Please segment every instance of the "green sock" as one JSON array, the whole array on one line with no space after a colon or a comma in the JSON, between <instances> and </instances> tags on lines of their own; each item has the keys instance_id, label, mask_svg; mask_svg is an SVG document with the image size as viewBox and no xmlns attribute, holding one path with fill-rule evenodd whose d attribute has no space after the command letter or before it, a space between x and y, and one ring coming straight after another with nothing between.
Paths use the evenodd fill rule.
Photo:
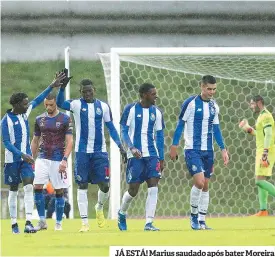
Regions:
<instances>
[{"instance_id":1,"label":"green sock","mask_svg":"<svg viewBox=\"0 0 275 257\"><path fill-rule=\"evenodd\" d=\"M274 197L275 197L275 186L269 182L265 180L256 180L256 185L265 190L271 195Z\"/></svg>"},{"instance_id":2,"label":"green sock","mask_svg":"<svg viewBox=\"0 0 275 257\"><path fill-rule=\"evenodd\" d=\"M267 206L268 192L260 187L258 185L258 194L260 206L260 210L267 210Z\"/></svg>"}]
</instances>

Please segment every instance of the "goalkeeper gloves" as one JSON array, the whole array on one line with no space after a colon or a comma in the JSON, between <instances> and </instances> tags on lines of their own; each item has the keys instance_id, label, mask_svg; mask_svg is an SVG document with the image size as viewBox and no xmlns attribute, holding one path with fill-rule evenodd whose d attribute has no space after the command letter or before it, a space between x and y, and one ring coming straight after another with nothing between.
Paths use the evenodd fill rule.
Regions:
<instances>
[{"instance_id":1,"label":"goalkeeper gloves","mask_svg":"<svg viewBox=\"0 0 275 257\"><path fill-rule=\"evenodd\" d=\"M64 68L63 70L62 68L62 71L56 74L56 78L57 76L57 75L61 73L61 72L65 74L66 77L62 80L61 81L62 85L61 83L61 88L64 89L65 89L70 80L74 77L73 76L69 77L68 76L68 69Z\"/></svg>"},{"instance_id":2,"label":"goalkeeper gloves","mask_svg":"<svg viewBox=\"0 0 275 257\"><path fill-rule=\"evenodd\" d=\"M261 165L260 163L261 167L263 167L267 168L269 166L268 155L268 149L264 149L261 160Z\"/></svg>"},{"instance_id":3,"label":"goalkeeper gloves","mask_svg":"<svg viewBox=\"0 0 275 257\"><path fill-rule=\"evenodd\" d=\"M247 120L245 119L243 120L239 123L239 128L240 128L247 133L252 134L253 134L254 131L252 127L249 125Z\"/></svg>"}]
</instances>

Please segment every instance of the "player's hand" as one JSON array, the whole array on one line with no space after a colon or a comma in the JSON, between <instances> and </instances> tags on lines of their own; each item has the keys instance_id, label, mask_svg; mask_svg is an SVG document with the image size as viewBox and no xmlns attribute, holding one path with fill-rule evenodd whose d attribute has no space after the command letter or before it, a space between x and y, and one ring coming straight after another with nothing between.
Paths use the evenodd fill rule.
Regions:
<instances>
[{"instance_id":1,"label":"player's hand","mask_svg":"<svg viewBox=\"0 0 275 257\"><path fill-rule=\"evenodd\" d=\"M50 85L50 87L55 88L53 87L58 87L62 85L62 80L65 79L66 76L64 72L58 72L57 74L56 72L55 78Z\"/></svg>"},{"instance_id":2,"label":"player's hand","mask_svg":"<svg viewBox=\"0 0 275 257\"><path fill-rule=\"evenodd\" d=\"M135 158L140 159L142 156L141 152L136 148L134 147L130 149L131 151L131 152Z\"/></svg>"},{"instance_id":3,"label":"player's hand","mask_svg":"<svg viewBox=\"0 0 275 257\"><path fill-rule=\"evenodd\" d=\"M177 148L177 146L176 145L172 145L170 148L170 159L174 161L178 159Z\"/></svg>"},{"instance_id":4,"label":"player's hand","mask_svg":"<svg viewBox=\"0 0 275 257\"><path fill-rule=\"evenodd\" d=\"M222 152L222 156L224 163L224 164L226 167L229 161L229 157L228 153L226 149L223 149Z\"/></svg>"},{"instance_id":5,"label":"player's hand","mask_svg":"<svg viewBox=\"0 0 275 257\"><path fill-rule=\"evenodd\" d=\"M121 145L119 146L121 157L122 155L123 163L127 163L127 154L123 146Z\"/></svg>"},{"instance_id":6,"label":"player's hand","mask_svg":"<svg viewBox=\"0 0 275 257\"><path fill-rule=\"evenodd\" d=\"M66 171L67 165L67 161L66 160L62 160L59 165L59 173L65 173Z\"/></svg>"},{"instance_id":7,"label":"player's hand","mask_svg":"<svg viewBox=\"0 0 275 257\"><path fill-rule=\"evenodd\" d=\"M69 82L73 77L73 76L68 77L68 69L64 68L62 71L64 74L65 72L66 77L60 82L62 83L61 88L64 88L62 89L66 88L66 87Z\"/></svg>"},{"instance_id":8,"label":"player's hand","mask_svg":"<svg viewBox=\"0 0 275 257\"><path fill-rule=\"evenodd\" d=\"M22 156L21 156L24 161L30 164L34 164L35 161L34 161L33 157L27 154L24 154L23 152Z\"/></svg>"},{"instance_id":9,"label":"player's hand","mask_svg":"<svg viewBox=\"0 0 275 257\"><path fill-rule=\"evenodd\" d=\"M268 155L268 149L264 149L264 151L262 155L261 162L261 167L263 167L267 168L269 166Z\"/></svg>"},{"instance_id":10,"label":"player's hand","mask_svg":"<svg viewBox=\"0 0 275 257\"><path fill-rule=\"evenodd\" d=\"M243 119L239 124L239 128L240 128L247 133L250 133L250 135L253 131L253 129L249 124L247 120L248 119Z\"/></svg>"},{"instance_id":11,"label":"player's hand","mask_svg":"<svg viewBox=\"0 0 275 257\"><path fill-rule=\"evenodd\" d=\"M164 160L160 160L159 163L160 161L160 171L162 172L164 169L165 165Z\"/></svg>"}]
</instances>

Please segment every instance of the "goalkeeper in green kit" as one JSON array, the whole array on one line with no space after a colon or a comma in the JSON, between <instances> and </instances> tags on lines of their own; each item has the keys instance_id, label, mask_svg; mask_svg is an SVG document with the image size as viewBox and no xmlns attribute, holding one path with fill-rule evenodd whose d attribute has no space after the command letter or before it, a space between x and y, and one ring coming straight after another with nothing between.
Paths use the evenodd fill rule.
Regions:
<instances>
[{"instance_id":1,"label":"goalkeeper in green kit","mask_svg":"<svg viewBox=\"0 0 275 257\"><path fill-rule=\"evenodd\" d=\"M250 107L252 111L259 114L256 124L256 129L254 129L248 124L247 120L240 121L239 127L249 134L256 136L256 159L255 168L256 184L258 188L258 192L260 205L260 211L253 216L268 216L267 203L268 195L275 197L275 186L266 180L272 176L272 170L274 165L275 159L275 129L274 120L271 113L266 109L264 104L264 100L261 96L257 95L252 98L250 102Z\"/></svg>"}]
</instances>

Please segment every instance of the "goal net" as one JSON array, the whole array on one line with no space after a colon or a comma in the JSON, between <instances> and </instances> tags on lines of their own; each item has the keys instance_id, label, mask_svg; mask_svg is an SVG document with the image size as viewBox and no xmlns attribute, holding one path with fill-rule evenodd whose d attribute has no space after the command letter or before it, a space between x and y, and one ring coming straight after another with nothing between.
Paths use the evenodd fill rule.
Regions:
<instances>
[{"instance_id":1,"label":"goal net","mask_svg":"<svg viewBox=\"0 0 275 257\"><path fill-rule=\"evenodd\" d=\"M275 48L148 48L125 48L112 49L110 54L99 54L103 66L107 88L108 96L114 116L115 126L119 128L120 115L125 105L139 100L138 91L139 85L145 82L150 82L156 86L159 98L156 103L163 111L166 128L165 133L165 160L166 166L159 184L159 195L156 216L161 217L177 217L189 215L190 209L189 198L192 181L186 167L183 155L184 142L182 137L179 148L179 160L173 163L169 158L169 151L181 106L184 100L193 95L200 93L199 81L203 75L211 74L217 78L217 91L215 98L220 108L220 124L225 143L230 155L230 162L228 166L224 167L220 151L215 144L216 156L214 174L211 179L209 188L210 196L209 214L214 216L233 215L245 215L252 214L259 209L257 189L254 180L255 138L242 132L238 127L238 122L244 118L248 119L250 124L254 125L257 117L251 113L248 103L252 95L260 94L264 97L268 109L275 114ZM121 164L117 147L112 143L111 150L111 218L115 218L120 205L121 198L127 187L125 176L126 165ZM147 195L147 187L145 182L141 187L138 195L131 205L128 212L128 217L145 217L145 203ZM269 210L275 209L275 201L270 201ZM274 174L271 180L275 179Z\"/></svg>"}]
</instances>

